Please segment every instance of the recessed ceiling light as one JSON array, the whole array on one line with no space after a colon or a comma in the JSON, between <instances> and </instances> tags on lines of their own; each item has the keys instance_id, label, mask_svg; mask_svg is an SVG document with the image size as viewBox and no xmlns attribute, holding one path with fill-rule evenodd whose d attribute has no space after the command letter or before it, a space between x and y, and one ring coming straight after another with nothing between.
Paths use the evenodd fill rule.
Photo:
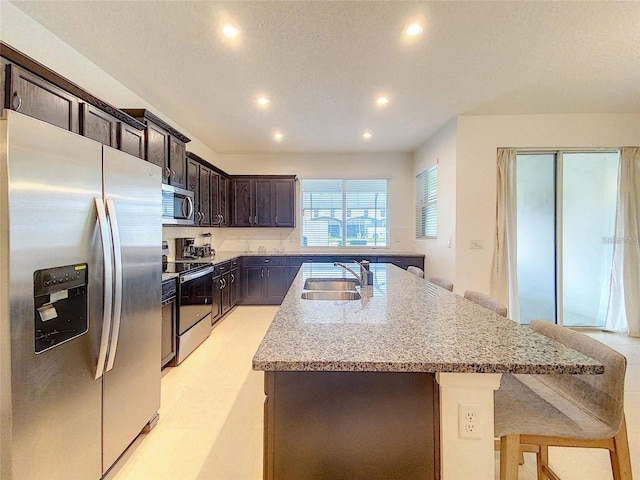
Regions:
<instances>
[{"instance_id":1,"label":"recessed ceiling light","mask_svg":"<svg viewBox=\"0 0 640 480\"><path fill-rule=\"evenodd\" d=\"M230 24L226 24L223 28L223 33L226 37L230 38L234 38L239 36L240 34L240 29Z\"/></svg>"},{"instance_id":2,"label":"recessed ceiling light","mask_svg":"<svg viewBox=\"0 0 640 480\"><path fill-rule=\"evenodd\" d=\"M376 103L381 106L387 105L389 102L389 100L387 96L380 96L376 99Z\"/></svg>"},{"instance_id":3,"label":"recessed ceiling light","mask_svg":"<svg viewBox=\"0 0 640 480\"><path fill-rule=\"evenodd\" d=\"M423 28L420 24L416 23L413 23L406 27L405 31L406 35L412 36L416 36L422 33L423 32Z\"/></svg>"},{"instance_id":4,"label":"recessed ceiling light","mask_svg":"<svg viewBox=\"0 0 640 480\"><path fill-rule=\"evenodd\" d=\"M274 140L278 142L282 141L283 137L283 133L279 132L275 132L273 135Z\"/></svg>"},{"instance_id":5,"label":"recessed ceiling light","mask_svg":"<svg viewBox=\"0 0 640 480\"><path fill-rule=\"evenodd\" d=\"M271 102L270 101L267 97L263 96L261 96L256 99L256 102L259 106L264 107L269 106L267 105Z\"/></svg>"},{"instance_id":6,"label":"recessed ceiling light","mask_svg":"<svg viewBox=\"0 0 640 480\"><path fill-rule=\"evenodd\" d=\"M368 131L364 131L366 132L363 132L362 136L365 140L369 140L372 136L372 133Z\"/></svg>"}]
</instances>

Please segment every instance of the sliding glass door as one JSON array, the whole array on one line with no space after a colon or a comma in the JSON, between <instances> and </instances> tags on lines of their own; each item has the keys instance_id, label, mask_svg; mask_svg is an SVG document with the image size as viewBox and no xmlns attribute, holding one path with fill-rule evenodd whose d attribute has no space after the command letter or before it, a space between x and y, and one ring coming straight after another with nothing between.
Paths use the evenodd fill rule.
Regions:
<instances>
[{"instance_id":1,"label":"sliding glass door","mask_svg":"<svg viewBox=\"0 0 640 480\"><path fill-rule=\"evenodd\" d=\"M608 303L617 192L617 180L619 157L617 152L553 152L540 154L524 153L518 155L517 174L517 267L522 323L528 323L533 319L540 319L569 326L604 327Z\"/></svg>"}]
</instances>

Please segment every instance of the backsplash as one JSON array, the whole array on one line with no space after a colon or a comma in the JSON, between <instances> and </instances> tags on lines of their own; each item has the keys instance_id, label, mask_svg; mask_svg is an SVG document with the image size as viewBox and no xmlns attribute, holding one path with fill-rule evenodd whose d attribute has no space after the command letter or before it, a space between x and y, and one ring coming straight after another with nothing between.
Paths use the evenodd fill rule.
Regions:
<instances>
[{"instance_id":1,"label":"backsplash","mask_svg":"<svg viewBox=\"0 0 640 480\"><path fill-rule=\"evenodd\" d=\"M195 241L194 245L199 246L209 243L216 251L252 253L272 253L301 252L299 228L288 229L284 228L212 228L171 226L163 228L163 240L168 241L170 250L169 261L175 260L175 238L194 237ZM414 250L413 242L392 241L392 245L388 248L375 248L381 250L409 252ZM405 238L405 232L397 228L395 238ZM336 251L336 248L314 248L313 251ZM366 246L361 250L369 250Z\"/></svg>"}]
</instances>

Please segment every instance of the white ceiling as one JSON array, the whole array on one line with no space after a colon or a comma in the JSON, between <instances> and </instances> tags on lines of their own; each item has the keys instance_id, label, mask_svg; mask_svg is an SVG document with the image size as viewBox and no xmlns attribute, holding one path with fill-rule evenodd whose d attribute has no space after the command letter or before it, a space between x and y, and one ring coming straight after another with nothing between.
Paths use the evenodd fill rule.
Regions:
<instances>
[{"instance_id":1,"label":"white ceiling","mask_svg":"<svg viewBox=\"0 0 640 480\"><path fill-rule=\"evenodd\" d=\"M219 153L276 152L321 152L412 151L452 117L461 114L606 113L640 112L640 2L533 2L277 1L210 2L100 1L15 1L17 6L113 76ZM402 35L403 27L416 18L424 22L425 32L411 43ZM219 35L225 20L236 24L243 32L235 42ZM271 98L269 109L258 109L254 98L262 92ZM387 93L391 102L384 109L376 107L374 100L378 93ZM273 130L281 130L285 136L281 144L272 141ZM369 142L362 139L364 129L374 133Z\"/></svg>"}]
</instances>

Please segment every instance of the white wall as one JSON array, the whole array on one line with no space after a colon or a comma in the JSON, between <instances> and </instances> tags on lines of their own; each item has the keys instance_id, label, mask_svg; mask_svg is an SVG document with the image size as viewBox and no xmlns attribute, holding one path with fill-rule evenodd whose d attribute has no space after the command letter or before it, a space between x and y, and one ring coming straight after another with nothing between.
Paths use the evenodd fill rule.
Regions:
<instances>
[{"instance_id":1,"label":"white wall","mask_svg":"<svg viewBox=\"0 0 640 480\"><path fill-rule=\"evenodd\" d=\"M187 145L187 149L214 163L216 153L210 148L193 136L188 130L166 116L143 98L128 88L34 20L8 1L0 0L0 39L14 48L75 83L95 96L118 108L147 108L192 140Z\"/></svg>"},{"instance_id":2,"label":"white wall","mask_svg":"<svg viewBox=\"0 0 640 480\"><path fill-rule=\"evenodd\" d=\"M422 239L414 241L414 251L425 254L425 268L426 276L437 276L455 280L456 210L456 162L457 120L454 119L442 128L424 144L413 153L413 172L412 221L415 223L415 177L433 165L438 163L438 235L436 239ZM415 239L415 224L413 226L412 235Z\"/></svg>"},{"instance_id":3,"label":"white wall","mask_svg":"<svg viewBox=\"0 0 640 480\"><path fill-rule=\"evenodd\" d=\"M413 172L410 154L396 153L382 153L344 154L256 154L218 155L216 159L218 166L230 174L296 174L299 179L364 178L385 178L390 180L388 190L390 250L397 251L413 251ZM296 229L265 229L255 228L233 229L211 229L216 244L223 250L245 250L249 240L252 251L261 245L270 250L284 248L288 251L300 251L300 200L299 183L297 183ZM313 251L321 251L315 247Z\"/></svg>"},{"instance_id":4,"label":"white wall","mask_svg":"<svg viewBox=\"0 0 640 480\"><path fill-rule=\"evenodd\" d=\"M498 147L531 148L602 148L640 145L640 114L566 114L556 115L459 116L457 120L456 221L455 289L458 293L468 289L489 293L495 229L496 171L496 153ZM473 238L484 241L484 249L472 250L468 246Z\"/></svg>"}]
</instances>

